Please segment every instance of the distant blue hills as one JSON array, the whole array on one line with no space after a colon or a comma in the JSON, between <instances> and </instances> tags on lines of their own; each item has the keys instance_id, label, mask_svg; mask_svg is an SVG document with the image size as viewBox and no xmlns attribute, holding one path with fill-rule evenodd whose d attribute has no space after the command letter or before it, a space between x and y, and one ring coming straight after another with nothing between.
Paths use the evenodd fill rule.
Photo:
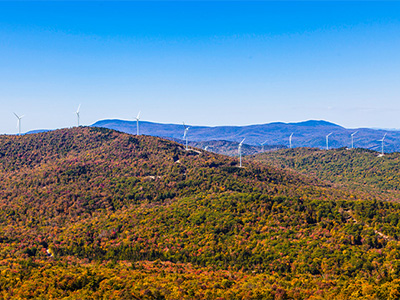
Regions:
<instances>
[{"instance_id":1,"label":"distant blue hills","mask_svg":"<svg viewBox=\"0 0 400 300\"><path fill-rule=\"evenodd\" d=\"M292 147L307 147L326 148L326 135L332 132L332 134L329 138L329 148L351 147L351 134L358 131L354 136L354 147L363 148L380 151L381 143L377 142L387 133L384 143L384 152L395 152L400 150L400 131L394 130L373 129L367 128L348 129L336 124L321 120L310 120L308 121L293 123L287 123L277 122L264 124L241 126L194 126L187 124L190 128L188 134L188 140L194 142L218 141L219 140L235 142L239 142L245 137L245 144L257 146L266 141L265 145L268 146L278 145L289 146L289 136L293 132L292 143ZM182 124L166 124L144 121L140 121L140 134L169 138L170 139L182 139L184 128ZM127 121L115 119L97 121L92 126L108 128L131 134L136 134L136 121Z\"/></svg>"}]
</instances>

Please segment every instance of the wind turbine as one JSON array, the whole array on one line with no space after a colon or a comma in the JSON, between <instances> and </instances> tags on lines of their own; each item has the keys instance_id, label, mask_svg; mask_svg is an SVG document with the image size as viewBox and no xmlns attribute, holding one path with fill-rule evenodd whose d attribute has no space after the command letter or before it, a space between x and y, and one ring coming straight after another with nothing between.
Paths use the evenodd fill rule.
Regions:
<instances>
[{"instance_id":1,"label":"wind turbine","mask_svg":"<svg viewBox=\"0 0 400 300\"><path fill-rule=\"evenodd\" d=\"M208 145L206 146L205 146L204 150L207 151L209 147Z\"/></svg>"},{"instance_id":2,"label":"wind turbine","mask_svg":"<svg viewBox=\"0 0 400 300\"><path fill-rule=\"evenodd\" d=\"M357 131L351 134L351 148L353 149L354 144L353 141L353 136L359 132Z\"/></svg>"},{"instance_id":3,"label":"wind turbine","mask_svg":"<svg viewBox=\"0 0 400 300\"><path fill-rule=\"evenodd\" d=\"M384 156L384 140L387 134L386 132L385 134L381 140L379 140L377 141L382 143L381 150L381 154L378 156L381 156L379 157Z\"/></svg>"},{"instance_id":4,"label":"wind turbine","mask_svg":"<svg viewBox=\"0 0 400 300\"><path fill-rule=\"evenodd\" d=\"M139 125L140 115L141 111L139 111L139 112L136 118L135 118L137 122L137 135L139 135Z\"/></svg>"},{"instance_id":5,"label":"wind turbine","mask_svg":"<svg viewBox=\"0 0 400 300\"><path fill-rule=\"evenodd\" d=\"M289 147L292 148L292 137L294 133L291 133L290 137L289 138Z\"/></svg>"},{"instance_id":6,"label":"wind turbine","mask_svg":"<svg viewBox=\"0 0 400 300\"><path fill-rule=\"evenodd\" d=\"M190 127L186 126L184 122L183 121L184 131L183 139L187 140L186 141L186 152L188 149L188 144L187 133Z\"/></svg>"},{"instance_id":7,"label":"wind turbine","mask_svg":"<svg viewBox=\"0 0 400 300\"><path fill-rule=\"evenodd\" d=\"M262 154L264 151L264 147L265 143L269 140L265 140L262 144L261 142L262 150Z\"/></svg>"},{"instance_id":8,"label":"wind turbine","mask_svg":"<svg viewBox=\"0 0 400 300\"><path fill-rule=\"evenodd\" d=\"M19 131L19 135L21 135L21 120L24 116L25 115L19 116L14 112L14 114L18 120L17 121L17 127Z\"/></svg>"},{"instance_id":9,"label":"wind turbine","mask_svg":"<svg viewBox=\"0 0 400 300\"><path fill-rule=\"evenodd\" d=\"M79 128L80 125L80 109L81 105L80 103L76 112L75 112L77 116L77 124Z\"/></svg>"},{"instance_id":10,"label":"wind turbine","mask_svg":"<svg viewBox=\"0 0 400 300\"><path fill-rule=\"evenodd\" d=\"M238 150L240 161L240 166L239 166L241 169L242 165L242 158L241 151L242 145L245 139L245 138L239 143Z\"/></svg>"},{"instance_id":11,"label":"wind turbine","mask_svg":"<svg viewBox=\"0 0 400 300\"><path fill-rule=\"evenodd\" d=\"M329 136L333 133L332 132L330 133L326 136L326 150L329 150L329 139L328 141Z\"/></svg>"}]
</instances>

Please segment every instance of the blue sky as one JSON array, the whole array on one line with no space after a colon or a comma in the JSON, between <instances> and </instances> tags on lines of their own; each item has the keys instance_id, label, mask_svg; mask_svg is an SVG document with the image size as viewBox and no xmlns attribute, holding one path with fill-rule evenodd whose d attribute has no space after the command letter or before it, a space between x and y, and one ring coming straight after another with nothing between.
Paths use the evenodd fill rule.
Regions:
<instances>
[{"instance_id":1,"label":"blue sky","mask_svg":"<svg viewBox=\"0 0 400 300\"><path fill-rule=\"evenodd\" d=\"M277 121L294 122L310 119L324 119L348 127L400 128L400 2L324 1L243 2L239 1L143 2L4 2L0 2L0 133L16 133L16 119L12 112L24 115L22 131L44 128L70 127L76 123L74 112L81 102L81 122L86 125L108 118L133 119L140 109L143 119L157 122L205 125L242 125Z\"/></svg>"}]
</instances>

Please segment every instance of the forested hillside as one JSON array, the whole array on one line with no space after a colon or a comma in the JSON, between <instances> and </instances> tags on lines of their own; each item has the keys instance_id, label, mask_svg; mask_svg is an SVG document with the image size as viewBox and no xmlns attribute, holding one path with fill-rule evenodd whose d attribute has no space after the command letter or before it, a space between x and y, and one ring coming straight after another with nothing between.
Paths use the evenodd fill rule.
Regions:
<instances>
[{"instance_id":1,"label":"forested hillside","mask_svg":"<svg viewBox=\"0 0 400 300\"><path fill-rule=\"evenodd\" d=\"M8 299L51 298L58 299L259 299L398 299L400 295L400 226L399 219L400 205L394 202L378 201L367 193L334 187L325 182L260 162L248 161L239 169L236 159L196 149L188 151L175 142L148 136L134 136L106 129L81 127L23 136L0 136L0 298Z\"/></svg>"},{"instance_id":2,"label":"forested hillside","mask_svg":"<svg viewBox=\"0 0 400 300\"><path fill-rule=\"evenodd\" d=\"M326 151L314 148L295 148L293 149L283 149L254 156L250 159L265 162L269 165L273 165L277 167L295 170L308 175L312 175L319 179L339 184L342 186L365 191L383 199L389 199L396 200L400 198L400 153L387 153L382 157L378 156L377 152L364 149L347 149L343 148Z\"/></svg>"}]
</instances>

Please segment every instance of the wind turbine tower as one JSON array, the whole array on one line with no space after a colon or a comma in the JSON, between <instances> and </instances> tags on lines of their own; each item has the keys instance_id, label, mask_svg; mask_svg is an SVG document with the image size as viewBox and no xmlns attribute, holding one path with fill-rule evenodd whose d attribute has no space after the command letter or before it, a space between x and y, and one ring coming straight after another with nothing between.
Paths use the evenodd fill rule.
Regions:
<instances>
[{"instance_id":1,"label":"wind turbine tower","mask_svg":"<svg viewBox=\"0 0 400 300\"><path fill-rule=\"evenodd\" d=\"M76 112L75 112L77 116L77 125L79 128L80 124L80 109L81 105L80 103Z\"/></svg>"},{"instance_id":2,"label":"wind turbine tower","mask_svg":"<svg viewBox=\"0 0 400 300\"><path fill-rule=\"evenodd\" d=\"M137 122L137 135L139 135L139 125L140 115L141 111L139 111L139 112L136 118L135 118Z\"/></svg>"},{"instance_id":3,"label":"wind turbine tower","mask_svg":"<svg viewBox=\"0 0 400 300\"><path fill-rule=\"evenodd\" d=\"M353 140L354 135L358 133L358 131L357 131L351 134L351 146L352 150L354 146L354 138Z\"/></svg>"},{"instance_id":4,"label":"wind turbine tower","mask_svg":"<svg viewBox=\"0 0 400 300\"><path fill-rule=\"evenodd\" d=\"M21 134L21 120L24 116L25 115L19 116L14 112L15 117L16 115L17 121L17 126L19 134L20 136Z\"/></svg>"},{"instance_id":5,"label":"wind turbine tower","mask_svg":"<svg viewBox=\"0 0 400 300\"><path fill-rule=\"evenodd\" d=\"M262 149L262 153L264 153L264 147L265 143L269 140L265 140L262 144L261 142Z\"/></svg>"},{"instance_id":6,"label":"wind turbine tower","mask_svg":"<svg viewBox=\"0 0 400 300\"><path fill-rule=\"evenodd\" d=\"M384 140L387 134L386 132L385 134L381 140L377 140L382 143L381 148L381 154L378 156L380 157L384 156Z\"/></svg>"},{"instance_id":7,"label":"wind turbine tower","mask_svg":"<svg viewBox=\"0 0 400 300\"><path fill-rule=\"evenodd\" d=\"M183 121L184 130L184 134L183 138L186 142L186 152L188 149L188 144L187 133L190 127L186 126L184 122Z\"/></svg>"},{"instance_id":8,"label":"wind turbine tower","mask_svg":"<svg viewBox=\"0 0 400 300\"><path fill-rule=\"evenodd\" d=\"M329 133L326 137L326 150L329 150L329 137L332 133L333 132Z\"/></svg>"},{"instance_id":9,"label":"wind turbine tower","mask_svg":"<svg viewBox=\"0 0 400 300\"><path fill-rule=\"evenodd\" d=\"M292 137L294 133L291 133L290 137L289 138L289 147L292 148Z\"/></svg>"},{"instance_id":10,"label":"wind turbine tower","mask_svg":"<svg viewBox=\"0 0 400 300\"><path fill-rule=\"evenodd\" d=\"M240 164L239 166L241 169L242 165L242 157L241 153L242 155L241 150L242 146L245 139L245 137L239 144L238 149Z\"/></svg>"}]
</instances>

